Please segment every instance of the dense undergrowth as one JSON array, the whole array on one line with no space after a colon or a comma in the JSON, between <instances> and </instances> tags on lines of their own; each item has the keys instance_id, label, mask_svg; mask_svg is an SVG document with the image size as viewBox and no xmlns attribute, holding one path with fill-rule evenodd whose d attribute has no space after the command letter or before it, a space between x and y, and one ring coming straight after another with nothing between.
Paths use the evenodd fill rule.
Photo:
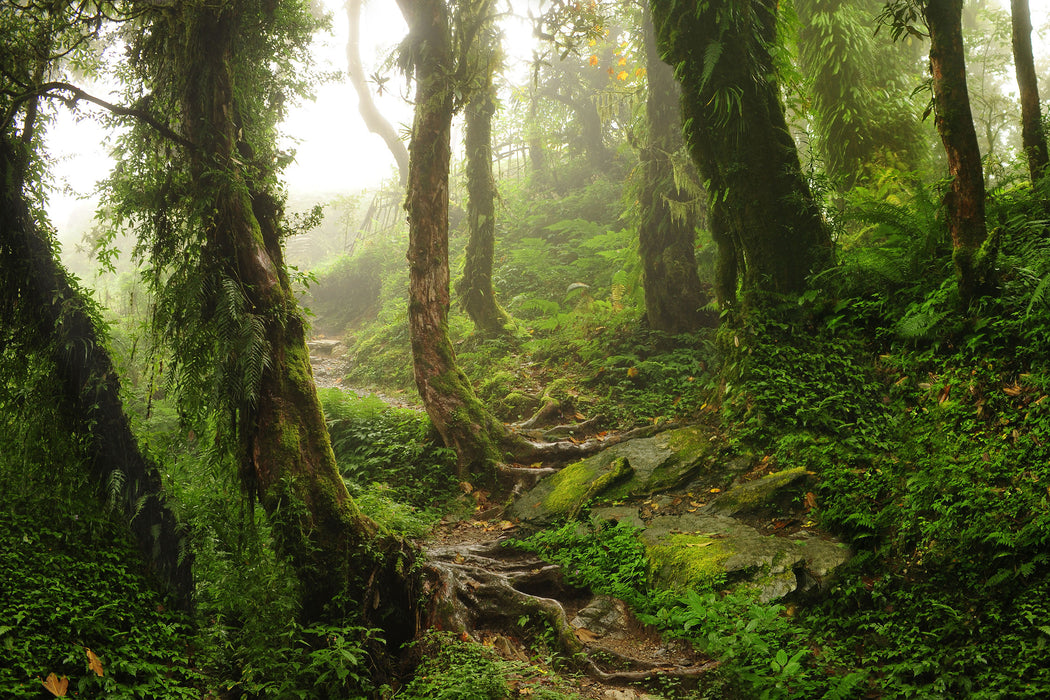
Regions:
<instances>
[{"instance_id":1,"label":"dense undergrowth","mask_svg":"<svg viewBox=\"0 0 1050 700\"><path fill-rule=\"evenodd\" d=\"M902 174L891 174L868 189L855 190L838 215L839 261L800 299L774 299L742 316L730 314L720 331L672 338L643 327L637 258L613 177L539 205L524 184L505 190L496 284L515 324L506 338L478 338L458 310L450 320L459 358L483 400L508 422L529 416L548 396L557 399L568 419L602 414L605 428L721 415L721 429L739 455L785 468L803 466L818 475L817 514L822 526L849 541L857 555L820 600L766 605L717 585L685 594L654 590L632 530L576 524L539 533L524 545L563 565L571 581L627 600L644 619L723 661L700 688L655 687L670 698L1044 697L1050 693L1050 392L1050 233L1045 192L1018 188L996 191L988 209L1000 250L996 293L963 310L955 293L950 247L937 216L937 195ZM110 697L354 697L383 692L371 685L365 629L298 626L294 581L257 506L246 499L215 438L221 427L178 412L157 377L159 361L138 347L136 326L115 324L111 339L140 441L159 462L192 539L197 565L197 608L192 617L170 611L126 543L126 534L85 481L81 455L50 395L48 366L10 341L3 348L0 544L0 689L6 697L38 697L49 672L68 677L71 691ZM360 507L385 526L409 537L424 537L440 518L468 516L475 505L451 476L454 459L420 413L334 390L320 392L338 463ZM402 239L396 231L318 269L310 300L319 322L346 328L351 385L411 390ZM460 640L439 636L419 642L424 664L399 697L502 698L525 689L535 697L565 698L572 683L528 682L558 654L536 640L536 666L511 664ZM91 670L87 648L101 660L104 676ZM352 305L332 301L345 294L361 295Z\"/></svg>"}]
</instances>

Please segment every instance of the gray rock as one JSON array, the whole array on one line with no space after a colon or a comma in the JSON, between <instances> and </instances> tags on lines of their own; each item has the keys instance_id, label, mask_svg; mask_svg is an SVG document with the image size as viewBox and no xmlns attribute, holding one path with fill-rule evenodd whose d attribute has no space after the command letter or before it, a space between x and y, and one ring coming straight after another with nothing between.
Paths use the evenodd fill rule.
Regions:
<instances>
[{"instance_id":1,"label":"gray rock","mask_svg":"<svg viewBox=\"0 0 1050 700\"><path fill-rule=\"evenodd\" d=\"M553 475L542 480L532 489L516 500L509 512L510 516L539 523L548 522L559 517L573 517L589 502L595 498L614 500L657 493L683 484L699 471L711 468L717 444L699 428L683 428L665 432L654 437L632 440L615 445L594 456L572 463Z\"/></svg>"}]
</instances>

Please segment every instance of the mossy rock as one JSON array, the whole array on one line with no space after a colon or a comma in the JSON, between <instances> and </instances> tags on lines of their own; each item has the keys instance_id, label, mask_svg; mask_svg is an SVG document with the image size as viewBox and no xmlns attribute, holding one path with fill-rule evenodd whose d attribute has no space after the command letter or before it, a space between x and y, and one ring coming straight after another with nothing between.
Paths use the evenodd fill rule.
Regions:
<instances>
[{"instance_id":1,"label":"mossy rock","mask_svg":"<svg viewBox=\"0 0 1050 700\"><path fill-rule=\"evenodd\" d=\"M741 584L758 590L760 601L767 602L797 592L823 587L825 579L850 557L850 551L842 544L802 532L793 537L778 537L764 534L729 516L698 513L654 518L639 536L645 545L653 579L662 586L682 591L696 588L703 589L722 584Z\"/></svg>"},{"instance_id":2,"label":"mossy rock","mask_svg":"<svg viewBox=\"0 0 1050 700\"><path fill-rule=\"evenodd\" d=\"M520 519L543 523L564 517L572 518L588 503L597 498L613 500L648 495L673 488L686 482L700 470L709 466L718 444L710 439L709 434L697 428L683 428L666 432L651 438L636 439L615 445L594 456L575 462L541 481L512 505L509 514Z\"/></svg>"},{"instance_id":3,"label":"mossy rock","mask_svg":"<svg viewBox=\"0 0 1050 700\"><path fill-rule=\"evenodd\" d=\"M813 475L802 466L766 475L756 480L737 485L719 496L705 508L705 512L728 516L733 516L758 511L768 507L778 507L782 509L788 506L788 501L792 500L798 491L806 485L809 477Z\"/></svg>"}]
</instances>

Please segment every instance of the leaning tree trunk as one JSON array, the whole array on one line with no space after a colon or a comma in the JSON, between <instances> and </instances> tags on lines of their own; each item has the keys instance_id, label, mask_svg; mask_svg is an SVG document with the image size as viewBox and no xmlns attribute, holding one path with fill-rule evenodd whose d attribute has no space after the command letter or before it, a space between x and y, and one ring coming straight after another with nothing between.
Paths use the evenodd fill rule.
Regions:
<instances>
[{"instance_id":1,"label":"leaning tree trunk","mask_svg":"<svg viewBox=\"0 0 1050 700\"><path fill-rule=\"evenodd\" d=\"M708 300L701 286L695 257L696 219L689 195L676 185L671 156L683 146L680 115L673 72L659 57L650 15L646 9L642 21L648 86L646 100L648 124L647 141L643 152L644 182L640 200L639 250L642 263L646 318L652 328L674 334L690 332L706 325L715 325L718 316L702 311Z\"/></svg>"},{"instance_id":2,"label":"leaning tree trunk","mask_svg":"<svg viewBox=\"0 0 1050 700\"><path fill-rule=\"evenodd\" d=\"M408 151L394 128L378 109L368 87L360 53L360 20L363 0L346 0L345 6L349 27L348 39L346 49L349 79L358 97L358 105L359 111L368 129L381 137L394 157L398 167L400 183L402 187L406 187L408 175Z\"/></svg>"},{"instance_id":3,"label":"leaning tree trunk","mask_svg":"<svg viewBox=\"0 0 1050 700\"><path fill-rule=\"evenodd\" d=\"M492 278L495 242L495 212L496 186L492 170L492 121L495 110L495 91L493 79L496 61L491 19L486 18L482 23L478 38L476 69L479 85L465 108L466 183L468 196L467 208L469 233L463 277L457 286L462 305L480 334L491 336L506 334L507 315L495 300ZM477 11L485 15L492 13L491 3L483 1Z\"/></svg>"},{"instance_id":4,"label":"leaning tree trunk","mask_svg":"<svg viewBox=\"0 0 1050 700\"><path fill-rule=\"evenodd\" d=\"M1028 0L1011 0L1012 42L1015 68L1020 97L1022 126L1022 145L1028 161L1031 180L1034 184L1042 177L1050 160L1042 121L1039 97L1037 75L1035 70L1031 37L1032 29L1029 4Z\"/></svg>"},{"instance_id":5,"label":"leaning tree trunk","mask_svg":"<svg viewBox=\"0 0 1050 700\"><path fill-rule=\"evenodd\" d=\"M409 224L409 252L410 291L409 316L415 381L427 413L447 446L457 450L459 476L466 478L472 470L488 469L503 457L499 444L506 438L506 430L478 400L467 377L457 365L447 328L450 302L448 255L448 178L450 158L450 136L454 102L452 40L448 13L444 0L398 0L410 29L416 85L416 109L410 148L409 182L406 202Z\"/></svg>"},{"instance_id":6,"label":"leaning tree trunk","mask_svg":"<svg viewBox=\"0 0 1050 700\"><path fill-rule=\"evenodd\" d=\"M23 194L21 146L13 146L6 137L0 140L0 281L0 308L25 324L36 345L51 357L61 397L89 430L86 436L91 457L92 480L101 496L111 497L113 484L119 484L119 508L128 521L148 567L171 589L183 607L190 607L193 590L192 569L193 558L175 516L168 507L157 465L141 452L127 420L120 394L120 383L109 354L97 334L86 301L56 260L53 249L34 221Z\"/></svg>"},{"instance_id":7,"label":"leaning tree trunk","mask_svg":"<svg viewBox=\"0 0 1050 700\"><path fill-rule=\"evenodd\" d=\"M699 8L686 0L651 0L651 6L658 43L664 59L674 66L683 88L682 101L686 144L703 177L711 184L711 196L720 206L720 220L725 226L720 258L734 251L746 296L752 299L763 293L795 295L804 290L808 276L829 263L831 240L802 170L780 101L770 49L775 36L777 2L769 0L738 4L726 1L703 3ZM722 261L727 279L734 264Z\"/></svg>"},{"instance_id":8,"label":"leaning tree trunk","mask_svg":"<svg viewBox=\"0 0 1050 700\"><path fill-rule=\"evenodd\" d=\"M247 150L237 148L252 115L241 113L237 100L238 87L236 78L238 19L245 10L236 3L182 9L180 23L171 28L172 36L184 41L177 65L188 67L182 95L182 122L196 148L190 152L193 190L209 196L204 259L241 290L265 339L266 357L253 401L245 401L237 410L242 480L268 513L282 550L290 557L300 585L303 621L348 619L382 629L386 643L395 647L415 635L415 596L411 564L417 552L402 540L381 530L354 505L337 468L314 384L305 341L305 328L286 269L281 248L281 207L269 183L263 163L242 164Z\"/></svg>"},{"instance_id":9,"label":"leaning tree trunk","mask_svg":"<svg viewBox=\"0 0 1050 700\"><path fill-rule=\"evenodd\" d=\"M980 151L973 121L967 87L962 28L963 0L928 0L924 12L931 39L930 58L936 114L935 122L947 155L951 185L944 199L947 221L953 243L955 267L962 301L965 305L988 286L994 263L991 254L982 253L982 245L986 240L985 192Z\"/></svg>"}]
</instances>

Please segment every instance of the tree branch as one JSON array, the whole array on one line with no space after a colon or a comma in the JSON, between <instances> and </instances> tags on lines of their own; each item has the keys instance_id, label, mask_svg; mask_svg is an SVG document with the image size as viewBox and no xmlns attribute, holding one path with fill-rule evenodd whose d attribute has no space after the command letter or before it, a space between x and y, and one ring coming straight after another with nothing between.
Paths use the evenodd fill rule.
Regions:
<instances>
[{"instance_id":1,"label":"tree branch","mask_svg":"<svg viewBox=\"0 0 1050 700\"><path fill-rule=\"evenodd\" d=\"M89 102L105 109L116 115L132 117L151 127L164 137L189 149L196 148L194 143L161 122L153 115L142 109L113 104L93 95L71 84L59 81L53 81L38 85L33 89L17 97L3 122L5 126L9 124L16 110L21 103L36 96L55 97L72 106L81 101ZM72 94L66 97L52 94L52 91L64 91Z\"/></svg>"}]
</instances>

